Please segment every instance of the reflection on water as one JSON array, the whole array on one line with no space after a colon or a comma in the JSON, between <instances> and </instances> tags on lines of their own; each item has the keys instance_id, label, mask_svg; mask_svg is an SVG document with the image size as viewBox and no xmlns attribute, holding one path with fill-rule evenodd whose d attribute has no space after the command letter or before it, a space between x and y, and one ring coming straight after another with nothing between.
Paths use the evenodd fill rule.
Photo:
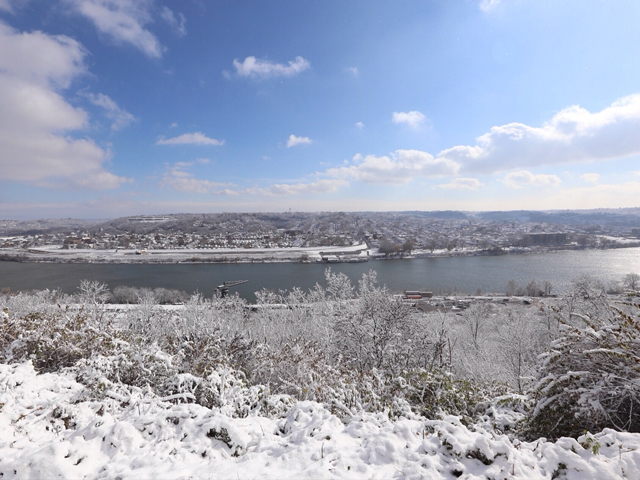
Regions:
<instances>
[{"instance_id":1,"label":"reflection on water","mask_svg":"<svg viewBox=\"0 0 640 480\"><path fill-rule=\"evenodd\" d=\"M395 260L348 264L331 264L332 271L346 273L355 284L362 274L372 269L377 271L379 282L386 284L393 292L408 289L425 289L437 292L461 292L474 293L479 289L483 292L504 292L508 281L512 279L523 285L532 280L551 282L556 293L567 288L572 281L584 275L596 277L606 282L619 280L629 272L640 273L640 247L627 249L570 251L541 254L486 257L459 257ZM251 302L254 298L253 292L264 288L276 290L287 289L297 286L305 290L311 288L317 283L324 285L324 272L327 265L288 263L266 264L187 264L151 265L58 264L0 262L0 288L9 286L12 290L59 289L68 293L74 292L82 279L91 279L106 283L112 288L119 285L156 288L160 287L183 290L191 293L198 291L210 297L215 287L224 281L246 279L250 282L232 289Z\"/></svg>"}]
</instances>

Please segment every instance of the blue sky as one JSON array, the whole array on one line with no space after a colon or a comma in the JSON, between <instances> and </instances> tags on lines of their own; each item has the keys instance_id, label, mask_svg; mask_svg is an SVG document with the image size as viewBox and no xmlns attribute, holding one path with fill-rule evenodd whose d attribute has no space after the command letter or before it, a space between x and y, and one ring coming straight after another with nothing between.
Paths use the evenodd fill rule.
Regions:
<instances>
[{"instance_id":1,"label":"blue sky","mask_svg":"<svg viewBox=\"0 0 640 480\"><path fill-rule=\"evenodd\" d=\"M488 210L640 207L640 3L634 1L456 0L428 1L312 1L0 0L0 218L72 217L101 218L148 213L247 211Z\"/></svg>"}]
</instances>

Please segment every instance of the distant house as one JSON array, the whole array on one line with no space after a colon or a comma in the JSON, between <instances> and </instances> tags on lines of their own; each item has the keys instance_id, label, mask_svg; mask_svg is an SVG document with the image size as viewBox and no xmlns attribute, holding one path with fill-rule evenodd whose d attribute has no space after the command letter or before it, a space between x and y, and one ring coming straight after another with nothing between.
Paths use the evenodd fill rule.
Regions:
<instances>
[{"instance_id":1,"label":"distant house","mask_svg":"<svg viewBox=\"0 0 640 480\"><path fill-rule=\"evenodd\" d=\"M524 235L521 241L522 245L525 246L535 245L539 246L558 245L562 245L567 243L567 233L531 233Z\"/></svg>"}]
</instances>

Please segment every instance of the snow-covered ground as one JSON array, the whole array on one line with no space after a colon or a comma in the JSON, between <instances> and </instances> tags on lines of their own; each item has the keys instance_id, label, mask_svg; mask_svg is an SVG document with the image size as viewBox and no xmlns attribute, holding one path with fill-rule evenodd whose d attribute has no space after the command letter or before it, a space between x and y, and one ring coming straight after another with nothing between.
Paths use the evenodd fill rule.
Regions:
<instances>
[{"instance_id":1,"label":"snow-covered ground","mask_svg":"<svg viewBox=\"0 0 640 480\"><path fill-rule=\"evenodd\" d=\"M63 374L36 374L30 362L0 366L0 476L1 480L34 478L95 479L185 479L320 478L501 479L640 479L640 434L621 433L609 430L575 439L564 438L552 443L542 439L530 443L518 442L485 426L466 427L454 416L440 420L406 419L390 420L386 414L365 413L344 423L319 403L298 401L278 418L255 416L232 418L218 411L168 398L162 399L143 392L125 397L115 392L105 392L105 400L95 401L72 376Z\"/></svg>"}]
</instances>

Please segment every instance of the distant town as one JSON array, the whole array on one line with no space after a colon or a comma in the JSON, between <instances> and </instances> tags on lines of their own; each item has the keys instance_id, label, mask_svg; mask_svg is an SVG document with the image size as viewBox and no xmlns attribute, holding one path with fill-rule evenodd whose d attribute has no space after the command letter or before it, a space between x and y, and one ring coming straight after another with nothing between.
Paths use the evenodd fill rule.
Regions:
<instances>
[{"instance_id":1,"label":"distant town","mask_svg":"<svg viewBox=\"0 0 640 480\"><path fill-rule=\"evenodd\" d=\"M224 262L251 261L319 261L330 262L446 255L494 255L535 252L564 249L640 247L640 209L543 212L534 211L498 212L469 212L449 211L427 212L396 212L242 213L143 215L104 221L57 219L29 221L8 220L0 221L0 259L22 261L155 262L205 261Z\"/></svg>"}]
</instances>

